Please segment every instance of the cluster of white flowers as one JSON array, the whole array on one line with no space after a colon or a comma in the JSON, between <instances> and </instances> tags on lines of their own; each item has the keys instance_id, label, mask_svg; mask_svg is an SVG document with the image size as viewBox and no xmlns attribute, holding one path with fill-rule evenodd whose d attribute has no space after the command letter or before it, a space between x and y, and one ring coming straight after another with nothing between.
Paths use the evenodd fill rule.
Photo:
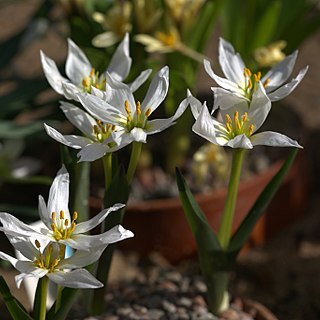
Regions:
<instances>
[{"instance_id":1,"label":"cluster of white flowers","mask_svg":"<svg viewBox=\"0 0 320 320\"><path fill-rule=\"evenodd\" d=\"M15 277L17 287L21 285L22 280L28 277L40 278L46 276L52 281L64 287L81 288L97 288L104 285L90 274L84 267L96 262L108 245L133 236L132 232L119 225L104 233L96 235L88 235L84 234L103 222L106 217L112 212L123 208L124 204L117 204L104 210L88 221L77 223L77 211L71 215L68 208L69 194L69 173L62 167L53 182L49 192L49 198L46 206L43 196L39 196L39 213L43 224L39 227L32 227L22 222L9 213L0 212L0 221L2 225L0 230L4 232L13 246L24 258L20 260L0 251L0 258L8 261L21 273ZM74 252L71 257L65 258L66 245L73 248Z\"/></svg>"},{"instance_id":2,"label":"cluster of white flowers","mask_svg":"<svg viewBox=\"0 0 320 320\"><path fill-rule=\"evenodd\" d=\"M194 97L190 98L191 109L194 117L196 120L193 126L193 131L214 144L236 148L252 149L255 145L262 145L282 147L301 147L297 142L280 133L268 131L256 133L265 121L271 109L272 102L280 100L290 94L302 80L308 69L308 66L300 71L297 77L286 83L293 69L297 55L297 51L288 56L274 67L262 77L260 72L253 74L245 65L239 54L235 52L233 46L220 37L219 48L219 62L222 70L226 78L222 78L214 73L208 60L204 60L204 66L206 71L209 75L220 87L213 87L214 104L212 112L210 113L205 103L203 104ZM223 120L222 121L211 115L218 109Z\"/></svg>"},{"instance_id":3,"label":"cluster of white flowers","mask_svg":"<svg viewBox=\"0 0 320 320\"><path fill-rule=\"evenodd\" d=\"M297 142L280 133L272 132L256 132L266 120L271 108L271 103L287 96L299 83L307 72L307 67L300 71L297 77L285 84L293 69L297 55L297 51L287 57L262 77L260 72L253 74L244 64L240 56L229 43L221 38L219 46L219 61L226 78L219 77L212 70L209 61L205 60L204 65L207 72L220 87L212 88L214 96L214 107L211 113L208 108L188 92L187 97L181 102L173 116L167 119L149 120L151 115L165 99L169 86L169 69L166 65L153 77L145 97L141 103L134 98L133 93L146 81L152 70L143 71L130 85L123 82L129 73L132 61L129 54L129 38L127 34L116 50L106 71L100 75L94 69L85 55L76 44L68 39L68 55L66 63L66 78L60 74L54 61L41 52L41 59L44 72L51 86L68 100L73 100L81 104L81 108L69 102L61 102L61 108L69 121L82 132L84 136L72 135L64 135L45 123L45 129L49 136L66 146L81 150L78 154L80 161L93 161L126 146L132 142L146 143L148 135L160 132L173 124L182 114L189 105L196 120L193 126L194 132L215 144L235 148L251 149L256 145L283 146L301 147ZM0 258L8 261L22 273L15 278L18 286L25 277L39 277L47 276L53 281L64 286L83 288L93 288L103 285L82 267L97 261L107 245L133 236L133 234L119 225L100 235L84 235L104 220L110 212L120 209L125 205L117 204L101 212L89 221L77 223L77 213L70 215L68 207L69 189L69 176L64 166L56 176L50 190L48 205L39 196L39 213L44 226L37 229L27 225L8 213L0 213L1 230L5 233L12 244L26 259L21 261L0 251ZM64 256L66 245L76 250L69 259ZM222 117L222 121L212 115L218 108Z\"/></svg>"}]
</instances>

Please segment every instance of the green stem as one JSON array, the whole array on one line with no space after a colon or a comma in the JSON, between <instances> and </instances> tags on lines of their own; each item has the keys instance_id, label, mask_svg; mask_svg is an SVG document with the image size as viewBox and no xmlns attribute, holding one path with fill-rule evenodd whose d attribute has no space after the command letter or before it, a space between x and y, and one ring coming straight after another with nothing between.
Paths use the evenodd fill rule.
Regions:
<instances>
[{"instance_id":1,"label":"green stem","mask_svg":"<svg viewBox=\"0 0 320 320\"><path fill-rule=\"evenodd\" d=\"M46 311L47 295L49 279L46 277L44 277L42 281L41 288L41 303L40 307L39 320L45 320L46 318Z\"/></svg>"},{"instance_id":2,"label":"green stem","mask_svg":"<svg viewBox=\"0 0 320 320\"><path fill-rule=\"evenodd\" d=\"M127 172L127 180L129 185L130 185L133 179L134 174L139 160L142 147L142 143L140 142L133 142L132 146L132 150L129 164Z\"/></svg>"},{"instance_id":3,"label":"green stem","mask_svg":"<svg viewBox=\"0 0 320 320\"><path fill-rule=\"evenodd\" d=\"M55 306L55 312L56 312L60 309L61 305L61 299L62 291L63 287L59 285L57 287L57 296Z\"/></svg>"},{"instance_id":4,"label":"green stem","mask_svg":"<svg viewBox=\"0 0 320 320\"><path fill-rule=\"evenodd\" d=\"M223 249L227 249L231 236L234 214L237 199L238 189L242 167L245 151L244 149L233 149L233 153L231 173L230 175L227 194L224 209L222 216L222 220L218 234L218 237L220 241L221 246Z\"/></svg>"},{"instance_id":5,"label":"green stem","mask_svg":"<svg viewBox=\"0 0 320 320\"><path fill-rule=\"evenodd\" d=\"M110 186L112 179L112 153L108 153L102 158L104 170L105 184L105 191L106 189L107 191Z\"/></svg>"}]
</instances>

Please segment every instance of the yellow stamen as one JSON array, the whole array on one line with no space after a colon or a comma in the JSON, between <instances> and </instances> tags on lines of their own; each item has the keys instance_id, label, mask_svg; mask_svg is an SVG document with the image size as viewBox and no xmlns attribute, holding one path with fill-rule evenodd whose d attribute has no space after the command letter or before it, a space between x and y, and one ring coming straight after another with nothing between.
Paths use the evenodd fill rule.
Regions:
<instances>
[{"instance_id":1,"label":"yellow stamen","mask_svg":"<svg viewBox=\"0 0 320 320\"><path fill-rule=\"evenodd\" d=\"M248 83L247 87L250 89L253 87L251 79L248 79Z\"/></svg>"},{"instance_id":2,"label":"yellow stamen","mask_svg":"<svg viewBox=\"0 0 320 320\"><path fill-rule=\"evenodd\" d=\"M90 79L87 77L85 77L84 79L83 77L82 84L84 88L88 88L90 85Z\"/></svg>"},{"instance_id":3,"label":"yellow stamen","mask_svg":"<svg viewBox=\"0 0 320 320\"><path fill-rule=\"evenodd\" d=\"M251 77L252 73L253 72L249 71L251 70L245 67L244 70L244 76L247 77Z\"/></svg>"},{"instance_id":4,"label":"yellow stamen","mask_svg":"<svg viewBox=\"0 0 320 320\"><path fill-rule=\"evenodd\" d=\"M93 67L90 72L90 77L92 78L95 74L95 70Z\"/></svg>"},{"instance_id":5,"label":"yellow stamen","mask_svg":"<svg viewBox=\"0 0 320 320\"><path fill-rule=\"evenodd\" d=\"M263 84L264 88L266 88L270 82L270 78L269 78L265 80Z\"/></svg>"},{"instance_id":6,"label":"yellow stamen","mask_svg":"<svg viewBox=\"0 0 320 320\"><path fill-rule=\"evenodd\" d=\"M116 130L116 125L112 125L111 130L114 131Z\"/></svg>"},{"instance_id":7,"label":"yellow stamen","mask_svg":"<svg viewBox=\"0 0 320 320\"><path fill-rule=\"evenodd\" d=\"M60 212L60 219L63 220L64 218L64 212L62 209Z\"/></svg>"},{"instance_id":8,"label":"yellow stamen","mask_svg":"<svg viewBox=\"0 0 320 320\"><path fill-rule=\"evenodd\" d=\"M148 108L145 113L145 116L148 118L150 116L151 112L151 108Z\"/></svg>"},{"instance_id":9,"label":"yellow stamen","mask_svg":"<svg viewBox=\"0 0 320 320\"><path fill-rule=\"evenodd\" d=\"M72 221L76 221L78 217L78 214L75 210L72 217Z\"/></svg>"},{"instance_id":10,"label":"yellow stamen","mask_svg":"<svg viewBox=\"0 0 320 320\"><path fill-rule=\"evenodd\" d=\"M231 122L232 124L232 120L230 116L228 115L230 114L226 114L225 118L226 116L226 122L230 124Z\"/></svg>"},{"instance_id":11,"label":"yellow stamen","mask_svg":"<svg viewBox=\"0 0 320 320\"><path fill-rule=\"evenodd\" d=\"M253 133L254 129L254 125L252 123L249 128L249 135L251 136Z\"/></svg>"},{"instance_id":12,"label":"yellow stamen","mask_svg":"<svg viewBox=\"0 0 320 320\"><path fill-rule=\"evenodd\" d=\"M51 216L52 220L56 220L56 212L52 212Z\"/></svg>"},{"instance_id":13,"label":"yellow stamen","mask_svg":"<svg viewBox=\"0 0 320 320\"><path fill-rule=\"evenodd\" d=\"M125 100L125 109L128 115L132 114L131 113L131 110L130 109L128 100Z\"/></svg>"},{"instance_id":14,"label":"yellow stamen","mask_svg":"<svg viewBox=\"0 0 320 320\"><path fill-rule=\"evenodd\" d=\"M140 103L141 102L137 101L136 106L136 112L138 116L141 114L141 110Z\"/></svg>"},{"instance_id":15,"label":"yellow stamen","mask_svg":"<svg viewBox=\"0 0 320 320\"><path fill-rule=\"evenodd\" d=\"M246 122L248 118L248 114L246 111L242 116L241 120L243 121L241 122Z\"/></svg>"},{"instance_id":16,"label":"yellow stamen","mask_svg":"<svg viewBox=\"0 0 320 320\"><path fill-rule=\"evenodd\" d=\"M64 225L67 227L69 223L68 219L67 219L64 221Z\"/></svg>"}]
</instances>

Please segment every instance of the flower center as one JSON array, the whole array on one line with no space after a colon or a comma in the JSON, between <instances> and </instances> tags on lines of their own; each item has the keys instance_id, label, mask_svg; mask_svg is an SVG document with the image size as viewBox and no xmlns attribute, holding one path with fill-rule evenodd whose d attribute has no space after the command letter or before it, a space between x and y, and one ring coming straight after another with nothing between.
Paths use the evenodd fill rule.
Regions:
<instances>
[{"instance_id":1,"label":"flower center","mask_svg":"<svg viewBox=\"0 0 320 320\"><path fill-rule=\"evenodd\" d=\"M99 72L96 72L94 68L92 68L90 72L89 76L83 78L82 82L82 86L85 91L89 93L91 93L91 88L92 86L100 90L105 90L106 80L103 74L99 76Z\"/></svg>"},{"instance_id":2,"label":"flower center","mask_svg":"<svg viewBox=\"0 0 320 320\"><path fill-rule=\"evenodd\" d=\"M60 261L59 256L59 254L54 249L52 244L49 244L45 249L43 253L41 253L40 248L40 244L38 240L35 240L35 244L37 248L39 251L38 257L35 259L34 264L39 268L48 270L49 272L53 272L58 269L59 261Z\"/></svg>"},{"instance_id":3,"label":"flower center","mask_svg":"<svg viewBox=\"0 0 320 320\"><path fill-rule=\"evenodd\" d=\"M151 109L149 107L143 114L141 111L140 103L138 100L136 104L136 109L133 115L132 114L131 108L130 108L128 100L125 100L125 108L127 115L126 126L129 133L132 129L136 127L144 129L147 125L148 119L151 113Z\"/></svg>"},{"instance_id":4,"label":"flower center","mask_svg":"<svg viewBox=\"0 0 320 320\"><path fill-rule=\"evenodd\" d=\"M228 113L227 115L226 113L226 120L225 127L226 127L229 139L233 139L235 137L239 135L244 134L248 137L250 137L253 133L254 129L254 125L249 122L248 116L247 112L244 113L240 119L239 118L239 114L237 110L234 114L233 120Z\"/></svg>"},{"instance_id":5,"label":"flower center","mask_svg":"<svg viewBox=\"0 0 320 320\"><path fill-rule=\"evenodd\" d=\"M166 46L171 47L173 47L177 42L177 36L172 32L165 33L163 32L156 32L155 37Z\"/></svg>"},{"instance_id":6,"label":"flower center","mask_svg":"<svg viewBox=\"0 0 320 320\"><path fill-rule=\"evenodd\" d=\"M60 217L57 217L56 212L52 212L51 220L52 220L51 228L52 228L54 238L58 241L64 239L72 238L71 237L76 225L76 221L79 213L75 212L73 214L71 223L68 219L64 219L64 211L61 210L59 216Z\"/></svg>"},{"instance_id":7,"label":"flower center","mask_svg":"<svg viewBox=\"0 0 320 320\"><path fill-rule=\"evenodd\" d=\"M243 90L246 97L250 100L252 99L252 95L257 89L258 84L261 78L261 73L260 71L254 74L251 71L251 70L245 67L243 72L245 81ZM263 86L266 88L268 85L270 81L269 77L268 79L263 82Z\"/></svg>"},{"instance_id":8,"label":"flower center","mask_svg":"<svg viewBox=\"0 0 320 320\"><path fill-rule=\"evenodd\" d=\"M96 120L97 124L93 126L93 132L96 137L96 140L100 142L102 142L110 136L111 132L115 131L116 129L116 125L106 124L99 120Z\"/></svg>"}]
</instances>

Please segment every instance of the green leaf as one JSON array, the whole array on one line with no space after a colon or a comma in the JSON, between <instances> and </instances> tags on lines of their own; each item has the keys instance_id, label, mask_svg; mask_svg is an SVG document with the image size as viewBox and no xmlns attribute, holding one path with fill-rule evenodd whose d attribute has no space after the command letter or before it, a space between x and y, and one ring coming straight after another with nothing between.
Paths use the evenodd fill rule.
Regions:
<instances>
[{"instance_id":1,"label":"green leaf","mask_svg":"<svg viewBox=\"0 0 320 320\"><path fill-rule=\"evenodd\" d=\"M250 47L251 51L259 47L270 44L276 31L277 23L278 22L281 10L281 1L274 1L267 5L264 11L262 16L257 23L254 30L253 36L250 43Z\"/></svg>"},{"instance_id":2,"label":"green leaf","mask_svg":"<svg viewBox=\"0 0 320 320\"><path fill-rule=\"evenodd\" d=\"M79 289L67 288L62 289L62 294L61 299L62 303L58 311L56 313L55 310L55 302L49 311L48 310L47 315L46 319L49 320L65 320L69 312L77 297L77 293L79 292Z\"/></svg>"},{"instance_id":3,"label":"green leaf","mask_svg":"<svg viewBox=\"0 0 320 320\"><path fill-rule=\"evenodd\" d=\"M183 206L184 212L192 232L196 240L199 253L205 252L222 251L221 247L217 237L209 224L205 215L194 198L181 173L177 168L176 170L177 184L178 186L180 199Z\"/></svg>"},{"instance_id":4,"label":"green leaf","mask_svg":"<svg viewBox=\"0 0 320 320\"><path fill-rule=\"evenodd\" d=\"M6 121L0 121L0 138L15 139L25 138L27 136L43 131L43 122L38 121L34 122L24 125L19 125L13 122L13 121L8 120Z\"/></svg>"},{"instance_id":5,"label":"green leaf","mask_svg":"<svg viewBox=\"0 0 320 320\"><path fill-rule=\"evenodd\" d=\"M277 191L291 166L296 156L299 149L295 148L291 152L286 160L282 166L276 174L271 180L262 192L244 219L231 239L228 249L228 252L235 255L239 252L248 239L256 223L264 212L270 202Z\"/></svg>"},{"instance_id":6,"label":"green leaf","mask_svg":"<svg viewBox=\"0 0 320 320\"><path fill-rule=\"evenodd\" d=\"M14 320L32 320L32 317L28 314L24 308L16 298L12 295L8 286L6 282L2 276L0 276L0 292L9 311L11 315Z\"/></svg>"}]
</instances>

